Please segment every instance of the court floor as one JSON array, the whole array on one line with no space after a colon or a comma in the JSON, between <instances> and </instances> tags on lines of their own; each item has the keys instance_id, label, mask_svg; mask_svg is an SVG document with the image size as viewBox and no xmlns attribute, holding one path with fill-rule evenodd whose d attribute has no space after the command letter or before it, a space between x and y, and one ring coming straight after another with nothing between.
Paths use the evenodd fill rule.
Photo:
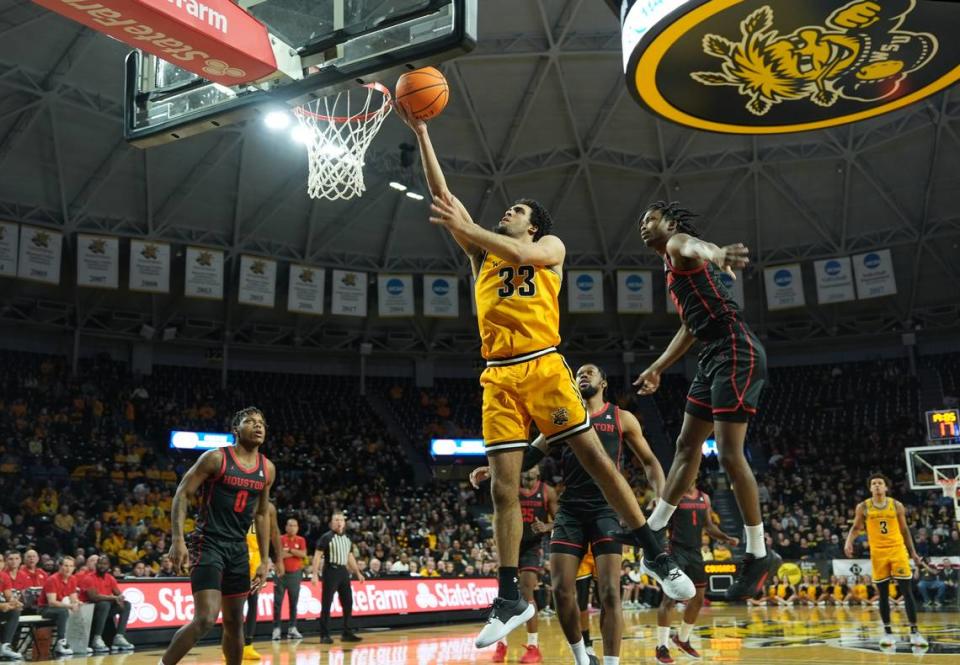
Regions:
<instances>
[{"instance_id":1,"label":"court floor","mask_svg":"<svg viewBox=\"0 0 960 665\"><path fill-rule=\"evenodd\" d=\"M873 663L896 664L924 661L939 663L960 662L960 612L929 612L921 615L921 629L931 644L925 652L914 652L904 641L893 651L882 652L877 644L879 626L877 610L855 608L793 609L757 609L713 607L704 609L692 643L700 649L705 662L798 664L818 662L824 664ZM459 624L429 628L403 629L363 633L364 641L354 647L322 646L315 635L300 641L258 641L255 646L262 655L262 665L437 665L490 662L493 649L476 650L472 643L479 624ZM621 660L624 665L656 662L654 657L656 616L654 611L628 611ZM541 620L539 638L545 664L567 664L573 662L556 618ZM87 659L87 665L156 665L162 650L143 650L127 655L110 655ZM199 647L182 662L188 665L222 665L218 646ZM521 627L511 635L508 662L517 663L522 654L526 631ZM898 631L905 634L902 611L894 616ZM592 633L599 637L599 615L592 616ZM673 649L672 653L677 663L692 662ZM602 655L602 644L596 640L597 655Z\"/></svg>"}]
</instances>

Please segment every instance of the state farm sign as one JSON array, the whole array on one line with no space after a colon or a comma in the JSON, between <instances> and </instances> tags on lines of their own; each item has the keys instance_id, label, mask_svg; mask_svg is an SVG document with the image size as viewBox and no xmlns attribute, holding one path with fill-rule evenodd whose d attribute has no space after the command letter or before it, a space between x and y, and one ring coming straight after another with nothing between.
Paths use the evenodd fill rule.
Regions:
<instances>
[{"instance_id":1,"label":"state farm sign","mask_svg":"<svg viewBox=\"0 0 960 665\"><path fill-rule=\"evenodd\" d=\"M277 65L267 29L254 18L229 0L32 0L37 4L134 47L153 54L207 80L230 86L258 80L274 73Z\"/></svg>"},{"instance_id":2,"label":"state farm sign","mask_svg":"<svg viewBox=\"0 0 960 665\"><path fill-rule=\"evenodd\" d=\"M354 601L353 616L370 616L481 609L489 607L498 592L497 580L489 578L471 579L412 579L398 580L373 580L362 583L352 582ZM190 621L194 615L194 604L188 581L172 580L158 580L139 582L120 581L120 586L125 598L131 602L132 608L128 624L131 629L178 627ZM319 618L320 612L321 586L302 584L298 605L298 617L308 619ZM269 581L258 597L258 617L260 621L273 621L273 583ZM334 600L331 612L333 617L343 616L338 595ZM284 601L281 618L289 619L288 599Z\"/></svg>"}]
</instances>

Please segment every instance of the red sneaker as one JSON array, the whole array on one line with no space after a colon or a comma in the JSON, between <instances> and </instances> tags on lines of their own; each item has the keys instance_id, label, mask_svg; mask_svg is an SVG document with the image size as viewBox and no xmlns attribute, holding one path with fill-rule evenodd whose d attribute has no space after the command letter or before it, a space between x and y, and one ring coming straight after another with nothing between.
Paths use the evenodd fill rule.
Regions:
<instances>
[{"instance_id":1,"label":"red sneaker","mask_svg":"<svg viewBox=\"0 0 960 665\"><path fill-rule=\"evenodd\" d=\"M537 645L525 645L526 653L521 658L519 662L524 664L543 663L543 657Z\"/></svg>"},{"instance_id":2,"label":"red sneaker","mask_svg":"<svg viewBox=\"0 0 960 665\"><path fill-rule=\"evenodd\" d=\"M656 649L656 659L657 663L672 664L676 661L671 657L668 647L664 646L658 646Z\"/></svg>"},{"instance_id":3,"label":"red sneaker","mask_svg":"<svg viewBox=\"0 0 960 665\"><path fill-rule=\"evenodd\" d=\"M684 642L680 641L678 636L674 635L672 639L674 644L688 656L694 659L700 659L701 657L698 651L692 647L689 641Z\"/></svg>"},{"instance_id":4,"label":"red sneaker","mask_svg":"<svg viewBox=\"0 0 960 665\"><path fill-rule=\"evenodd\" d=\"M491 662L496 663L502 663L506 662L507 649L507 645L502 642L497 642L496 649Z\"/></svg>"}]
</instances>

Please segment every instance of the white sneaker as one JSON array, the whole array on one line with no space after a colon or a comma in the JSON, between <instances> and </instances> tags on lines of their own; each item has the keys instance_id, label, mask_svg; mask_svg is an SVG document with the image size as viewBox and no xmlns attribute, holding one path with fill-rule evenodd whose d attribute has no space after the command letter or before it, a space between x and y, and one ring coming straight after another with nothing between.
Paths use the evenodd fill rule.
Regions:
<instances>
[{"instance_id":1,"label":"white sneaker","mask_svg":"<svg viewBox=\"0 0 960 665\"><path fill-rule=\"evenodd\" d=\"M0 644L0 658L7 660L11 660L20 661L25 659L20 653L13 649L9 643Z\"/></svg>"},{"instance_id":2,"label":"white sneaker","mask_svg":"<svg viewBox=\"0 0 960 665\"><path fill-rule=\"evenodd\" d=\"M925 648L929 646L928 642L919 632L915 632L910 634L910 642L911 646Z\"/></svg>"},{"instance_id":3,"label":"white sneaker","mask_svg":"<svg viewBox=\"0 0 960 665\"><path fill-rule=\"evenodd\" d=\"M896 639L894 635L885 633L879 640L879 646L884 649L888 649L893 648L896 644Z\"/></svg>"},{"instance_id":4,"label":"white sneaker","mask_svg":"<svg viewBox=\"0 0 960 665\"><path fill-rule=\"evenodd\" d=\"M302 639L303 637L296 627L291 627L288 632L288 639Z\"/></svg>"},{"instance_id":5,"label":"white sneaker","mask_svg":"<svg viewBox=\"0 0 960 665\"><path fill-rule=\"evenodd\" d=\"M498 596L493 602L487 622L476 638L475 643L476 648L485 648L505 638L510 632L530 619L536 612L535 607L522 598L515 600L507 600Z\"/></svg>"},{"instance_id":6,"label":"white sneaker","mask_svg":"<svg viewBox=\"0 0 960 665\"><path fill-rule=\"evenodd\" d=\"M67 644L66 639L60 639L55 643L54 650L55 655L60 656L72 656L74 652Z\"/></svg>"},{"instance_id":7,"label":"white sneaker","mask_svg":"<svg viewBox=\"0 0 960 665\"><path fill-rule=\"evenodd\" d=\"M101 637L99 636L94 638L92 646L94 653L102 653L109 652L109 649Z\"/></svg>"},{"instance_id":8,"label":"white sneaker","mask_svg":"<svg viewBox=\"0 0 960 665\"><path fill-rule=\"evenodd\" d=\"M281 640L281 628L277 627L279 628L274 628L272 631L272 637L271 639L275 641L280 640Z\"/></svg>"},{"instance_id":9,"label":"white sneaker","mask_svg":"<svg viewBox=\"0 0 960 665\"><path fill-rule=\"evenodd\" d=\"M677 565L674 559L668 555L660 555L653 561L643 558L641 562L641 570L656 580L665 594L672 599L680 601L688 600L694 597L696 593L696 589L692 581Z\"/></svg>"},{"instance_id":10,"label":"white sneaker","mask_svg":"<svg viewBox=\"0 0 960 665\"><path fill-rule=\"evenodd\" d=\"M124 651L133 651L136 647L126 639L125 635L121 634L117 634L114 638L112 645L112 649Z\"/></svg>"}]
</instances>

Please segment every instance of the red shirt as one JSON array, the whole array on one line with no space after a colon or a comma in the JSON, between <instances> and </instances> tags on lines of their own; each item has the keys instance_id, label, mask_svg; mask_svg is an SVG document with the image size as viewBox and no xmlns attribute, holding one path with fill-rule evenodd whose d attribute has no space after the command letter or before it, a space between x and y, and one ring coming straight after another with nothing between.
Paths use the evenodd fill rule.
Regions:
<instances>
[{"instance_id":1,"label":"red shirt","mask_svg":"<svg viewBox=\"0 0 960 665\"><path fill-rule=\"evenodd\" d=\"M284 534L281 537L281 546L286 549L293 549L306 551L306 540L301 536L291 536ZM303 565L303 561L302 557L284 557L283 561L285 572L294 572L300 570Z\"/></svg>"},{"instance_id":2,"label":"red shirt","mask_svg":"<svg viewBox=\"0 0 960 665\"><path fill-rule=\"evenodd\" d=\"M25 566L21 566L14 582L14 587L20 590L26 589L32 587L43 587L48 577L47 573L38 567L32 571L28 570Z\"/></svg>"},{"instance_id":3,"label":"red shirt","mask_svg":"<svg viewBox=\"0 0 960 665\"><path fill-rule=\"evenodd\" d=\"M109 573L105 573L103 578L96 574L87 574L79 584L82 591L82 598L88 602L93 602L87 593L92 590L100 595L113 595L118 589L118 585L116 579Z\"/></svg>"},{"instance_id":4,"label":"red shirt","mask_svg":"<svg viewBox=\"0 0 960 665\"><path fill-rule=\"evenodd\" d=\"M43 591L41 595L39 605L44 606L48 606L47 593L55 593L57 601L61 601L77 591L77 583L76 576L72 575L65 580L59 572L47 579L43 586Z\"/></svg>"},{"instance_id":5,"label":"red shirt","mask_svg":"<svg viewBox=\"0 0 960 665\"><path fill-rule=\"evenodd\" d=\"M8 571L4 570L0 572L0 594L10 589L16 588L14 581L11 577Z\"/></svg>"}]
</instances>

